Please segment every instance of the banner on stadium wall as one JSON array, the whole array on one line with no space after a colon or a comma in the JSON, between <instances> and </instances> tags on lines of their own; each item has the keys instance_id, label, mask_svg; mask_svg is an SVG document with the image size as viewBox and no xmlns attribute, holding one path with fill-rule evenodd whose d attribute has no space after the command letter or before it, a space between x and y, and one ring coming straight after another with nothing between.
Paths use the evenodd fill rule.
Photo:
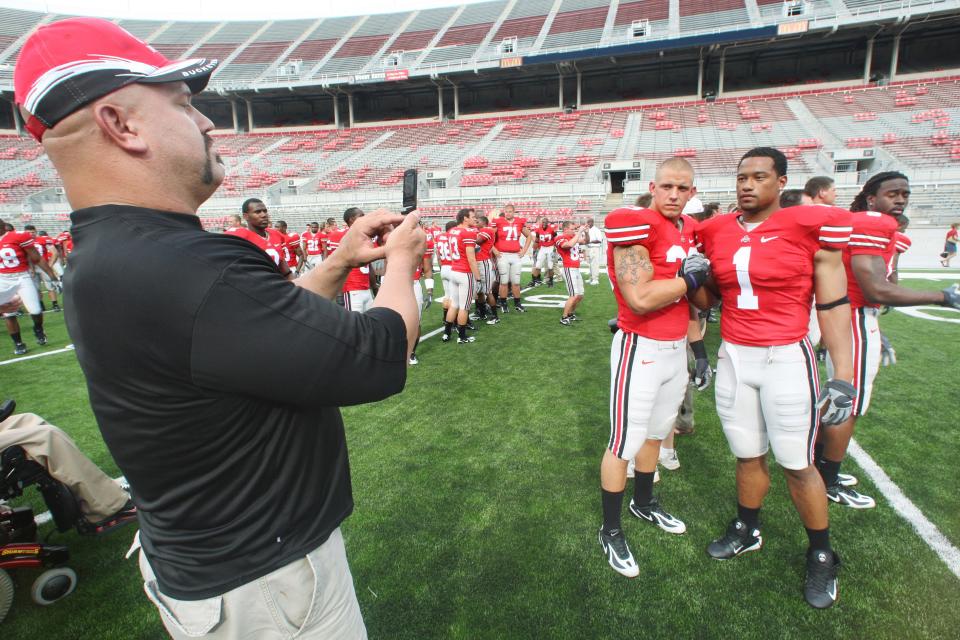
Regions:
<instances>
[{"instance_id":1,"label":"banner on stadium wall","mask_svg":"<svg viewBox=\"0 0 960 640\"><path fill-rule=\"evenodd\" d=\"M809 28L809 21L807 20L798 21L789 23L780 23L778 26L778 35L787 35L803 33L807 32Z\"/></svg>"},{"instance_id":2,"label":"banner on stadium wall","mask_svg":"<svg viewBox=\"0 0 960 640\"><path fill-rule=\"evenodd\" d=\"M352 77L352 83L360 83L381 82L387 79L387 75L381 72L379 73L357 74Z\"/></svg>"},{"instance_id":3,"label":"banner on stadium wall","mask_svg":"<svg viewBox=\"0 0 960 640\"><path fill-rule=\"evenodd\" d=\"M500 68L509 68L522 66L523 62L523 57L511 57L509 58L502 58L500 61Z\"/></svg>"},{"instance_id":4,"label":"banner on stadium wall","mask_svg":"<svg viewBox=\"0 0 960 640\"><path fill-rule=\"evenodd\" d=\"M409 77L409 69L399 69L397 70L390 70L386 71L385 76L386 81L396 81L407 80Z\"/></svg>"}]
</instances>

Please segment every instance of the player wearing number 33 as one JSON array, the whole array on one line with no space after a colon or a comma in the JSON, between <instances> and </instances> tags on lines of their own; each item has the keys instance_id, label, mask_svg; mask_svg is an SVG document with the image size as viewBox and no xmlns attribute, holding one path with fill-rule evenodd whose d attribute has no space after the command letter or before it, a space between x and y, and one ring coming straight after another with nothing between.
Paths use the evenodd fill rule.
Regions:
<instances>
[{"instance_id":1,"label":"player wearing number 33","mask_svg":"<svg viewBox=\"0 0 960 640\"><path fill-rule=\"evenodd\" d=\"M603 523L598 536L609 565L620 574L633 578L640 573L622 530L621 513L629 460L636 459L634 493L628 509L633 516L674 535L686 532L685 523L664 510L651 492L661 444L673 428L689 378L687 367L687 336L692 307L685 296L700 287L709 275L709 262L696 251L695 220L681 213L687 202L695 193L693 168L683 158L672 158L660 164L650 188L654 198L650 209L626 207L611 212L605 219L608 269L618 307L617 329L611 347L610 438L600 466Z\"/></svg>"},{"instance_id":2,"label":"player wearing number 33","mask_svg":"<svg viewBox=\"0 0 960 640\"><path fill-rule=\"evenodd\" d=\"M709 545L708 554L717 559L728 559L762 547L758 513L770 483L766 455L769 447L785 472L789 491L809 536L804 594L811 607L826 608L836 602L839 558L830 547L826 494L822 480L812 461L820 422L828 429L849 417L853 401L850 312L842 253L851 235L850 212L830 206L800 206L780 209L778 196L787 183L787 160L779 150L762 147L747 152L740 161L736 180L739 213L715 217L702 223L699 233L703 251L711 262L712 278L692 299L700 308L709 308L717 297L722 298L721 343L715 386L717 412L730 447L736 458L738 513L723 536ZM815 352L806 335L814 292L823 341L835 365L833 377L820 392Z\"/></svg>"}]
</instances>

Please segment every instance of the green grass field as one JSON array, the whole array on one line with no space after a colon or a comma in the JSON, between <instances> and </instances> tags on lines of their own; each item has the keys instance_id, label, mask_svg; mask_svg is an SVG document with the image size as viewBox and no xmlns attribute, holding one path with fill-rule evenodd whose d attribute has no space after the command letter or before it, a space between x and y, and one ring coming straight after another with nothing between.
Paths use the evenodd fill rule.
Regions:
<instances>
[{"instance_id":1,"label":"green grass field","mask_svg":"<svg viewBox=\"0 0 960 640\"><path fill-rule=\"evenodd\" d=\"M844 468L861 476L861 491L877 498L879 508L865 512L831 506L833 542L843 561L839 604L826 612L810 609L802 599L804 533L777 468L762 518L765 549L723 564L709 559L704 549L735 514L734 464L713 409L713 389L696 397L696 433L676 440L682 468L664 472L655 490L666 507L687 522L688 533L673 537L624 513L625 530L642 569L640 579L627 580L609 569L595 537L600 520L598 465L608 436L609 319L616 309L609 286L589 287L575 327L560 326L558 309L530 307L526 316L510 313L498 327L480 327L473 345L443 344L434 336L418 348L421 364L411 370L405 392L383 403L344 410L357 508L343 526L356 589L371 638L624 638L632 636L683 638L957 638L960 627L960 582L851 460ZM960 545L960 432L956 399L959 325L916 318L894 310L880 321L898 351L898 365L880 371L870 415L860 422L857 441L954 546ZM144 596L136 563L123 558L134 533L131 526L99 541L53 532L50 539L69 545L80 583L76 593L51 607L39 608L27 596L34 572L17 572L18 595L0 638L149 639L166 637L157 613ZM101 441L86 398L84 381L72 352L0 366L0 395L16 397L20 410L36 412L71 433L81 448L110 475L120 474ZM68 343L61 315L46 315L52 351ZM440 325L436 305L424 318L424 333ZM939 290L947 283L912 280L906 285ZM710 324L708 342L713 355L719 340L717 325ZM537 288L532 294L563 296L562 282L557 289ZM29 504L44 512L38 492L31 490Z\"/></svg>"}]
</instances>

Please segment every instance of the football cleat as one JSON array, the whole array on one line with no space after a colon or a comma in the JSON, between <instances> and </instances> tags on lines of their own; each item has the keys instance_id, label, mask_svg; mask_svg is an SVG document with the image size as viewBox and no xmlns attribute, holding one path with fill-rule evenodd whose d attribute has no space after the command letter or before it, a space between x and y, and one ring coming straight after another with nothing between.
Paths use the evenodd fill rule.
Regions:
<instances>
[{"instance_id":1,"label":"football cleat","mask_svg":"<svg viewBox=\"0 0 960 640\"><path fill-rule=\"evenodd\" d=\"M467 321L469 322L465 325L467 329L467 330L474 331L475 329L475 327L472 321Z\"/></svg>"},{"instance_id":2,"label":"football cleat","mask_svg":"<svg viewBox=\"0 0 960 640\"><path fill-rule=\"evenodd\" d=\"M835 503L857 509L869 509L877 507L874 499L868 496L864 495L849 487L843 485L839 483L827 487L827 496L829 500Z\"/></svg>"},{"instance_id":3,"label":"football cleat","mask_svg":"<svg viewBox=\"0 0 960 640\"><path fill-rule=\"evenodd\" d=\"M486 321L487 326L488 325L494 325L499 324L500 321L498 317L494 317Z\"/></svg>"},{"instance_id":4,"label":"football cleat","mask_svg":"<svg viewBox=\"0 0 960 640\"><path fill-rule=\"evenodd\" d=\"M680 464L677 455L675 448L674 450L665 453L662 449L659 456L659 464L668 470L676 470L680 468Z\"/></svg>"},{"instance_id":5,"label":"football cleat","mask_svg":"<svg viewBox=\"0 0 960 640\"><path fill-rule=\"evenodd\" d=\"M409 365L415 365L419 364L419 361L416 355L417 354L411 354L411 355L409 359Z\"/></svg>"},{"instance_id":6,"label":"football cleat","mask_svg":"<svg viewBox=\"0 0 960 640\"><path fill-rule=\"evenodd\" d=\"M686 532L686 526L682 521L663 510L656 498L648 505L639 506L631 499L629 506L630 512L636 517L656 525L666 532L679 535Z\"/></svg>"},{"instance_id":7,"label":"football cleat","mask_svg":"<svg viewBox=\"0 0 960 640\"><path fill-rule=\"evenodd\" d=\"M506 303L502 303L504 304L500 304L500 307L501 313L509 313L509 308Z\"/></svg>"},{"instance_id":8,"label":"football cleat","mask_svg":"<svg viewBox=\"0 0 960 640\"><path fill-rule=\"evenodd\" d=\"M442 334L441 339L442 342L448 342L451 340L451 336L447 334Z\"/></svg>"},{"instance_id":9,"label":"football cleat","mask_svg":"<svg viewBox=\"0 0 960 640\"><path fill-rule=\"evenodd\" d=\"M607 533L601 525L598 536L600 543L610 565L615 571L629 578L633 578L639 576L639 568L628 546L622 530L617 529Z\"/></svg>"},{"instance_id":10,"label":"football cleat","mask_svg":"<svg viewBox=\"0 0 960 640\"><path fill-rule=\"evenodd\" d=\"M21 342L15 344L15 348L14 353L16 355L22 355L27 353L27 348L25 343Z\"/></svg>"},{"instance_id":11,"label":"football cleat","mask_svg":"<svg viewBox=\"0 0 960 640\"><path fill-rule=\"evenodd\" d=\"M736 518L730 523L725 534L708 545L707 552L711 557L720 560L730 559L751 551L759 550L762 546L762 537L758 528L750 530L742 520Z\"/></svg>"},{"instance_id":12,"label":"football cleat","mask_svg":"<svg viewBox=\"0 0 960 640\"><path fill-rule=\"evenodd\" d=\"M804 587L804 596L807 603L814 608L823 609L831 607L838 600L838 583L837 574L841 564L839 556L835 552L828 550L816 550L810 549L807 554L806 567L806 575Z\"/></svg>"},{"instance_id":13,"label":"football cleat","mask_svg":"<svg viewBox=\"0 0 960 640\"><path fill-rule=\"evenodd\" d=\"M850 474L838 473L837 478L839 484L845 487L850 487L858 485L858 479L854 476Z\"/></svg>"},{"instance_id":14,"label":"football cleat","mask_svg":"<svg viewBox=\"0 0 960 640\"><path fill-rule=\"evenodd\" d=\"M515 310L519 313L525 313L525 308L521 305L523 304L515 304Z\"/></svg>"},{"instance_id":15,"label":"football cleat","mask_svg":"<svg viewBox=\"0 0 960 640\"><path fill-rule=\"evenodd\" d=\"M568 317L562 317L559 321L561 325L570 326L572 325L572 319Z\"/></svg>"},{"instance_id":16,"label":"football cleat","mask_svg":"<svg viewBox=\"0 0 960 640\"><path fill-rule=\"evenodd\" d=\"M465 338L458 338L457 341L458 344L462 344L471 343L475 342L476 338L472 336L469 336Z\"/></svg>"},{"instance_id":17,"label":"football cleat","mask_svg":"<svg viewBox=\"0 0 960 640\"><path fill-rule=\"evenodd\" d=\"M578 321L580 319L575 315L577 314L572 314L568 317L574 321Z\"/></svg>"},{"instance_id":18,"label":"football cleat","mask_svg":"<svg viewBox=\"0 0 960 640\"><path fill-rule=\"evenodd\" d=\"M35 337L38 345L43 346L47 344L47 338L44 332L40 331L41 332L35 332Z\"/></svg>"}]
</instances>

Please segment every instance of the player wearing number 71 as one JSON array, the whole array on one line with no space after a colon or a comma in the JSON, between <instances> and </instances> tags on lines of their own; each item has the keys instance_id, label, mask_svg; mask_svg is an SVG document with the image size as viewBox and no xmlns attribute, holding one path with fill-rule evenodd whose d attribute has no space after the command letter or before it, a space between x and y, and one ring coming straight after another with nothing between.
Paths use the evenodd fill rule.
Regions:
<instances>
[{"instance_id":1,"label":"player wearing number 71","mask_svg":"<svg viewBox=\"0 0 960 640\"><path fill-rule=\"evenodd\" d=\"M736 458L738 513L723 536L708 545L708 554L717 559L730 559L762 546L758 511L771 483L765 455L770 447L785 473L790 493L809 537L804 595L811 607L829 608L837 599L837 571L841 562L830 546L827 504L823 482L813 463L814 446L821 421L826 429L849 417L853 400L850 313L842 251L851 236L850 214L846 210L825 206L803 206L780 209L779 194L787 182L787 160L779 150L761 147L747 152L740 161L736 178L739 213L715 217L702 223L698 233L714 277L691 298L703 310L722 298L721 343L715 386L717 412L730 447ZM815 351L806 337L812 298L815 292L822 340L835 364L834 376L820 391Z\"/></svg>"}]
</instances>

